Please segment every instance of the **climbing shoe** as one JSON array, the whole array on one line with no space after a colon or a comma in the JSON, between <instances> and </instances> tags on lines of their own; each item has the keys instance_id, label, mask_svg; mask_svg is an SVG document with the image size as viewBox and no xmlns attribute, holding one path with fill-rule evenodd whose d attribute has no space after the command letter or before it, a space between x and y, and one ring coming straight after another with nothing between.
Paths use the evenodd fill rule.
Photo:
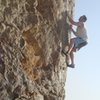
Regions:
<instances>
[{"instance_id":1,"label":"climbing shoe","mask_svg":"<svg viewBox=\"0 0 100 100\"><path fill-rule=\"evenodd\" d=\"M71 68L75 68L75 65L73 64L67 64L67 66Z\"/></svg>"}]
</instances>

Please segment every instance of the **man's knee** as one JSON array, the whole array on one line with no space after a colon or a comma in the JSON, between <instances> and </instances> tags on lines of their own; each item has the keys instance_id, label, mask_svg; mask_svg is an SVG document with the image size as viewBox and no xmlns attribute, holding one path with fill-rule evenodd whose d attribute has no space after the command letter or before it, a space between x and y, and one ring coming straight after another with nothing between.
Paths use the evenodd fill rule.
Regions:
<instances>
[{"instance_id":1,"label":"man's knee","mask_svg":"<svg viewBox=\"0 0 100 100\"><path fill-rule=\"evenodd\" d=\"M85 42L82 42L84 43L79 44L77 48L79 49L87 45L89 43Z\"/></svg>"}]
</instances>

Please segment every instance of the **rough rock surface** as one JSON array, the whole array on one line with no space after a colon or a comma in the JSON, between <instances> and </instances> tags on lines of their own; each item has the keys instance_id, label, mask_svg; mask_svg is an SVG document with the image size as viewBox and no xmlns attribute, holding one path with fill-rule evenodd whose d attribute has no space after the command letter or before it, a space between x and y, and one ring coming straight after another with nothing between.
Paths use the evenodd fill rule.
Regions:
<instances>
[{"instance_id":1,"label":"rough rock surface","mask_svg":"<svg viewBox=\"0 0 100 100\"><path fill-rule=\"evenodd\" d=\"M66 71L67 69L65 61L65 57L61 54L61 50L64 49L68 45L69 37L68 33L69 31L66 12L67 9L72 16L74 4L74 0L0 0L0 100L64 100L65 94L64 85L65 87L66 75Z\"/></svg>"}]
</instances>

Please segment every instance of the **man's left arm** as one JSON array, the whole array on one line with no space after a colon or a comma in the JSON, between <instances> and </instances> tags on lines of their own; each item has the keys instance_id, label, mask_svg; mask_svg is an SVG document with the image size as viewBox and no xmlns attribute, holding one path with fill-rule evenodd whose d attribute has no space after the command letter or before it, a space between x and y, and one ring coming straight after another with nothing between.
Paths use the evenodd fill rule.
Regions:
<instances>
[{"instance_id":1,"label":"man's left arm","mask_svg":"<svg viewBox=\"0 0 100 100\"><path fill-rule=\"evenodd\" d=\"M68 18L71 24L78 26L79 24L79 22L75 22L68 14Z\"/></svg>"},{"instance_id":2,"label":"man's left arm","mask_svg":"<svg viewBox=\"0 0 100 100\"><path fill-rule=\"evenodd\" d=\"M76 37L76 33L72 27L71 26L71 30L74 34Z\"/></svg>"}]
</instances>

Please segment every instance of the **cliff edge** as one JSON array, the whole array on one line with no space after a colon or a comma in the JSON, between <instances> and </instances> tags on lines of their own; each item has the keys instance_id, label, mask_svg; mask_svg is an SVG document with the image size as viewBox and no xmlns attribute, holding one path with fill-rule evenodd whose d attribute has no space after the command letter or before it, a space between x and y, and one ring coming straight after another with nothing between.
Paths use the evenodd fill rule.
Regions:
<instances>
[{"instance_id":1,"label":"cliff edge","mask_svg":"<svg viewBox=\"0 0 100 100\"><path fill-rule=\"evenodd\" d=\"M61 50L66 48L70 37L67 19L66 11L67 9L72 16L73 14L74 0L0 0L0 100L64 100L65 94L64 86L65 86L66 77L66 73L67 67L65 61L65 57L61 55Z\"/></svg>"}]
</instances>

